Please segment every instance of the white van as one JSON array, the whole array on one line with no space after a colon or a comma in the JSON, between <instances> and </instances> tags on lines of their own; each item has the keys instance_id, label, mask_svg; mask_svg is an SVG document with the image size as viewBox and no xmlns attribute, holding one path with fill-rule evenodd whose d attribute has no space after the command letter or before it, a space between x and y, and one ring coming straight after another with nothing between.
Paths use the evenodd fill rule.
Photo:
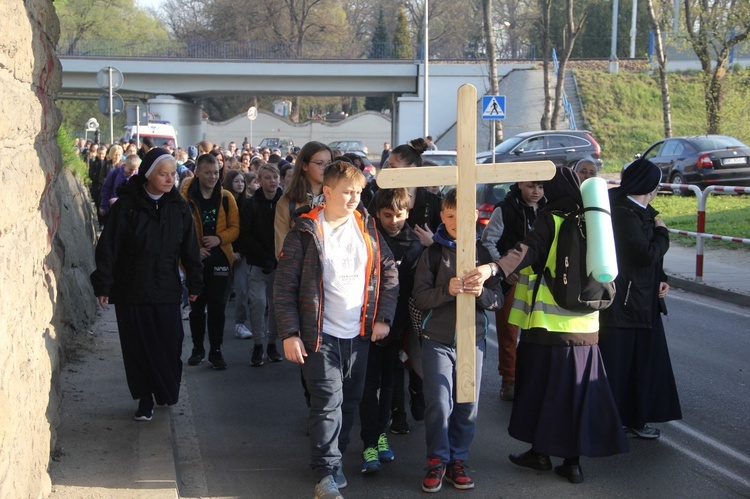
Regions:
<instances>
[{"instance_id":1,"label":"white van","mask_svg":"<svg viewBox=\"0 0 750 499\"><path fill-rule=\"evenodd\" d=\"M141 142L145 136L153 139L156 146L161 147L165 145L169 145L176 150L178 146L177 137L177 133L173 126L168 122L164 121L152 121L147 124L136 127L135 125L125 127L126 131L124 138L128 142L131 138L135 139L136 135L140 135Z\"/></svg>"}]
</instances>

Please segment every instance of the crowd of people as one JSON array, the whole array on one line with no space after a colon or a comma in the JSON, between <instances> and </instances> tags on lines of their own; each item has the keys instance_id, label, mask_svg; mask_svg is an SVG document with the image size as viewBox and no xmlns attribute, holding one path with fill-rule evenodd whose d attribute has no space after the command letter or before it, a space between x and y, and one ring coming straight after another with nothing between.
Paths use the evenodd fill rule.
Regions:
<instances>
[{"instance_id":1,"label":"crowd of people","mask_svg":"<svg viewBox=\"0 0 750 499\"><path fill-rule=\"evenodd\" d=\"M580 456L601 457L629 451L627 437L657 439L660 431L648 424L682 418L661 317L669 287L661 266L669 244L668 232L651 205L661 180L660 169L644 158L624 169L621 186L610 191L618 267L615 301L602 312L570 311L557 305L540 272L554 264L561 214L582 208L580 183L598 175L597 163L586 157L571 168L558 168L553 179L543 182L517 182L497 205L486 228L478 239L476 268L465 276L456 276L457 201L455 188L379 188L368 159L335 150L316 140L286 151L229 143L226 149L206 141L176 150L145 138L141 144L82 145L81 153L88 163L91 195L101 229L91 281L100 305L114 304L129 389L138 404L135 420L151 421L155 404L175 404L179 398L185 320L189 323L192 346L188 367L207 363L217 371L228 367L222 354L227 306L234 307L234 336L254 340L248 363L255 368L285 360L299 364L302 394L309 410L310 466L314 473L316 499L336 499L347 484L341 464L359 411L363 474L375 473L395 458L387 433L409 434L408 414L425 425L425 471L420 488L427 493L438 492L445 481L462 490L475 488L467 466L476 423L490 312L494 314L498 338L501 399L513 403L509 435L532 446L525 452L508 456L515 465L542 471L553 470L551 456L564 459L553 471L573 484L584 482ZM476 401L456 401L456 297L463 293L476 296ZM435 147L431 137L383 149L380 168L407 168L425 165L422 153Z\"/></svg>"}]
</instances>

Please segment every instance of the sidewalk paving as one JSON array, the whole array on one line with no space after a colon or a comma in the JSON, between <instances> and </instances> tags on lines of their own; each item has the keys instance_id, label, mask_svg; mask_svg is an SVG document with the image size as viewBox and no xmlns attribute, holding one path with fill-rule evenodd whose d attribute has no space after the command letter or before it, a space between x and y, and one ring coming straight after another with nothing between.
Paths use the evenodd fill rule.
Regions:
<instances>
[{"instance_id":1,"label":"sidewalk paving","mask_svg":"<svg viewBox=\"0 0 750 499\"><path fill-rule=\"evenodd\" d=\"M173 499L179 497L169 408L157 407L152 422L138 423L132 419L138 403L132 400L127 388L114 315L114 306L102 312L89 333L81 333L62 373L63 398L57 447L49 466L53 484L51 499L89 499L100 498L123 499ZM705 250L704 276L702 284L695 281L695 249L673 245L665 258L665 270L670 277L671 286L750 307L750 251L744 248L736 250L710 249Z\"/></svg>"}]
</instances>

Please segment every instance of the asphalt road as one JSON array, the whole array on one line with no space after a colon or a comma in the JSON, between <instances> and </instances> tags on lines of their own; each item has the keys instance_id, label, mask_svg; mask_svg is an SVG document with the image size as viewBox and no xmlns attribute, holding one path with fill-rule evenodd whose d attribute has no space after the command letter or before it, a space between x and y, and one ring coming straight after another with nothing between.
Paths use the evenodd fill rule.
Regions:
<instances>
[{"instance_id":1,"label":"asphalt road","mask_svg":"<svg viewBox=\"0 0 750 499\"><path fill-rule=\"evenodd\" d=\"M506 459L510 452L524 451L529 445L510 438L506 431L512 403L500 401L496 343L493 328L482 380L478 426L469 462L476 487L472 492L458 491L445 482L440 497L508 498L525 497L689 498L750 497L750 311L701 296L673 290L669 298L670 317L665 324L683 410L684 420L657 425L663 434L658 441L632 440L629 454L599 459L581 458L586 482L574 486L552 473L517 468ZM305 431L306 412L297 366L286 361L253 369L248 362L253 341L234 338L232 318L228 317L223 352L230 367L225 371L213 371L205 363L194 368L186 365L181 403L173 409L177 451L178 480L182 497L239 498L311 498L314 485L308 466L309 449ZM374 475L363 476L359 471L361 452L358 424L352 431L352 444L344 457L344 469L350 486L342 490L346 498L425 498L420 486L425 461L423 424L410 420L410 435L389 435L397 459ZM191 341L186 337L184 358L190 355Z\"/></svg>"}]
</instances>

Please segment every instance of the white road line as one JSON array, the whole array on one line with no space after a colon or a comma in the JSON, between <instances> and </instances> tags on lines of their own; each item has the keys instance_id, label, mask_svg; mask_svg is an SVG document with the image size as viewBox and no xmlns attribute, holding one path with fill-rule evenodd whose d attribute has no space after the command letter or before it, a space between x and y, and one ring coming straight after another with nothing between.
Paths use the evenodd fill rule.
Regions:
<instances>
[{"instance_id":1,"label":"white road line","mask_svg":"<svg viewBox=\"0 0 750 499\"><path fill-rule=\"evenodd\" d=\"M750 480L734 473L724 467L717 464L701 456L697 453L685 447L673 440L662 435L660 440L669 446L691 458L707 468L709 468L717 473L722 475L743 486L750 489Z\"/></svg>"},{"instance_id":2,"label":"white road line","mask_svg":"<svg viewBox=\"0 0 750 499\"><path fill-rule=\"evenodd\" d=\"M750 457L738 451L731 447L708 436L703 433L696 430L684 423L679 421L671 421L668 424L714 448L749 466L750 466Z\"/></svg>"}]
</instances>

